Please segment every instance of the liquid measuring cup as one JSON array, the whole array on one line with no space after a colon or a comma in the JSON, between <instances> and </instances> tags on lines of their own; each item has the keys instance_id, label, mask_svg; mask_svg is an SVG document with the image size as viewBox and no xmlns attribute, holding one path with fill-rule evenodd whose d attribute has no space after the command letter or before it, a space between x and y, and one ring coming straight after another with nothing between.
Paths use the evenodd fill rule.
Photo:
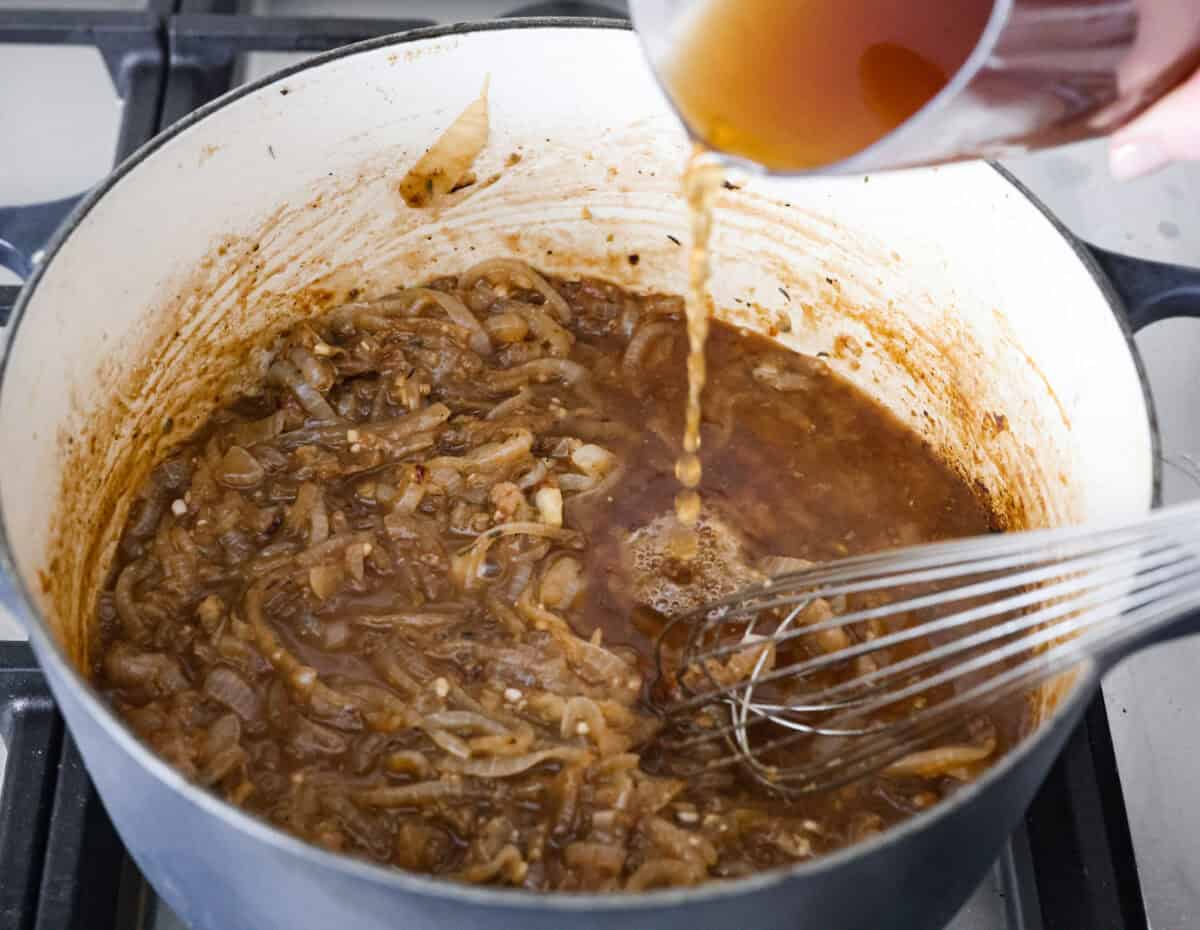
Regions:
<instances>
[{"instance_id":1,"label":"liquid measuring cup","mask_svg":"<svg viewBox=\"0 0 1200 930\"><path fill-rule=\"evenodd\" d=\"M630 0L633 20L658 79L695 141L737 166L784 176L815 172L845 174L1009 155L1107 134L1123 125L1191 74L1200 62L1200 2L1196 0Z\"/></svg>"}]
</instances>

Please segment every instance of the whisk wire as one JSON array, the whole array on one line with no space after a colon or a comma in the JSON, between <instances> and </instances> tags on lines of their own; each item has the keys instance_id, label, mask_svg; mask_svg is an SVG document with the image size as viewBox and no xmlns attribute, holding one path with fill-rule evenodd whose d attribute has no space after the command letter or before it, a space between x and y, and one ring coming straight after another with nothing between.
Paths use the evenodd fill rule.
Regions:
<instances>
[{"instance_id":1,"label":"whisk wire","mask_svg":"<svg viewBox=\"0 0 1200 930\"><path fill-rule=\"evenodd\" d=\"M1107 582L1101 585L1099 578L1087 580L1097 582L1096 587L1063 583L1007 601L1000 607L981 608L921 626L931 633L949 629L954 619L961 618L960 627L975 624L978 619L991 619L1021 608L1031 607L1049 598L1077 594L1080 600L1045 606L1002 623L989 626L977 633L933 648L918 655L866 674L855 682L841 684L820 693L826 697L850 691L852 686L863 686L910 674L926 666L936 665L953 656L1019 633L1042 627L1037 636L1050 632L1049 641L1058 636L1071 635L1072 629L1064 632L1058 627L1045 628L1045 622L1072 618L1081 607L1091 605L1110 605L1128 589L1129 577L1106 574ZM1171 579L1194 570L1194 566L1177 559L1163 562L1162 566L1139 576L1137 584L1144 586L1161 579ZM816 670L837 663L841 656L827 655L790 667L790 677L801 678L810 674L810 668ZM879 651L887 646L888 636L844 650L846 659ZM1032 636L1016 645L1032 648L1040 642ZM897 635L895 641L909 642L913 637ZM835 707L826 705L809 708L813 710L831 710Z\"/></svg>"},{"instance_id":2,"label":"whisk wire","mask_svg":"<svg viewBox=\"0 0 1200 930\"><path fill-rule=\"evenodd\" d=\"M726 687L712 695L737 701L743 709L741 716L732 723L675 744L676 748L684 748L733 733L741 743L748 728L771 722L812 735L847 737L871 731L870 727L849 728L800 722L793 715L823 713L857 709L862 716L915 697L1057 640L1078 633L1097 617L1109 616L1105 610L1080 616L1080 607L1092 604L1102 608L1108 601L1109 589L1101 589L1081 603L1061 603L1044 607L999 626L988 628L968 640L955 642L820 691L808 698L809 703L770 704L752 701L751 695L758 686L771 680L803 677L805 663L774 670L770 676L758 676L754 671L744 680ZM1034 635L928 677L918 677L902 690L889 692L883 686L870 690L865 687L908 675L955 653L1029 629L1037 629ZM1152 586L1143 599L1131 598L1128 606L1136 606L1157 593ZM1180 570L1160 573L1168 581L1179 576ZM854 699L830 703L833 698L845 694L854 695ZM827 664L840 658L836 655L816 660ZM1140 579L1144 584L1158 580L1147 574ZM756 671L765 660L765 654L757 659ZM746 720L747 712L756 713L755 719ZM1124 589L1126 579L1118 584Z\"/></svg>"},{"instance_id":3,"label":"whisk wire","mask_svg":"<svg viewBox=\"0 0 1200 930\"><path fill-rule=\"evenodd\" d=\"M963 723L956 713L968 708L974 710L1022 693L1032 686L1070 670L1089 656L1091 650L1075 643L1063 643L997 675L975 689L958 695L929 712L916 715L900 727L891 730L874 732L857 742L852 751L821 760L819 764L772 772L772 783L794 782L803 787L802 793L831 789L878 771L924 745L931 735L940 735ZM1200 589L1190 588L1150 608L1128 615L1134 623L1150 622L1200 607ZM1090 639L1086 646L1101 647L1114 636L1111 628L1107 633Z\"/></svg>"},{"instance_id":4,"label":"whisk wire","mask_svg":"<svg viewBox=\"0 0 1200 930\"><path fill-rule=\"evenodd\" d=\"M777 668L755 679L756 686L786 679L794 681L847 661L989 620L1062 597L1077 595L1094 585L1105 595L1117 595L1127 585L1134 566L1144 571L1178 563L1189 556L1170 544L1146 554L1126 552L1119 558L1073 563L1067 568L1073 577L1005 599L990 601L943 618L933 620L851 645L836 653L817 656L797 664ZM890 607L854 612L827 621L785 631L782 624L770 638L777 645L868 620L914 611L912 600L900 600ZM964 639L922 654L925 663L938 661L961 650L1008 636L1068 611L1039 611L1007 624L990 626L975 639ZM975 585L943 591L923 598L919 607L944 607L959 600L973 600L983 596ZM675 705L677 711L701 706L713 698L742 689L747 682L737 682L692 697ZM1011 576L1021 583L1007 586L1024 589L1064 573L1064 565L1057 565L1052 572L1039 571ZM690 662L698 663L743 651L747 644L740 642L692 654ZM788 615L789 622L816 597L808 594ZM897 674L918 668L919 664L897 663L889 668ZM701 636L710 619L696 623L694 636ZM985 593L998 593L1004 586Z\"/></svg>"},{"instance_id":5,"label":"whisk wire","mask_svg":"<svg viewBox=\"0 0 1200 930\"><path fill-rule=\"evenodd\" d=\"M1063 565L1056 564L965 586L940 590L932 594L899 600L884 606L849 612L832 619L793 630L785 635L773 637L776 644L834 629L931 607L944 607L952 601L977 599L1009 590L1026 588L1063 575ZM1014 609L1025 604L1037 602L1056 595L1054 587L1030 592L1011 601L1004 601L999 609L991 602L973 610L889 635L886 645L899 644ZM1123 565L1138 559L1148 562L1153 557L1123 550L1110 556L1074 566L1072 571L1093 571L1112 565ZM741 650L743 646L726 643L694 657L696 661L728 655ZM817 598L827 599L843 592L837 589L817 588L798 609ZM867 647L874 643L882 643L882 638L859 645ZM1163 549L1170 547L1172 543L1162 543ZM850 658L849 652L843 657Z\"/></svg>"},{"instance_id":6,"label":"whisk wire","mask_svg":"<svg viewBox=\"0 0 1200 930\"><path fill-rule=\"evenodd\" d=\"M667 626L688 625L683 648L671 648L666 631L659 643L659 666L677 697L664 712L681 731L668 742L679 751L723 739L731 754L703 761L702 772L740 764L774 790L799 794L831 788L876 772L963 726L991 706L1092 659L1106 661L1149 630L1200 606L1200 503L1099 529L1076 528L989 537L854 558L783 575ZM875 600L819 622L805 622L805 612L817 601L864 595ZM845 646L812 655L821 633L842 630ZM800 660L775 664L790 648L808 651ZM721 724L711 710L723 704L729 721Z\"/></svg>"}]
</instances>

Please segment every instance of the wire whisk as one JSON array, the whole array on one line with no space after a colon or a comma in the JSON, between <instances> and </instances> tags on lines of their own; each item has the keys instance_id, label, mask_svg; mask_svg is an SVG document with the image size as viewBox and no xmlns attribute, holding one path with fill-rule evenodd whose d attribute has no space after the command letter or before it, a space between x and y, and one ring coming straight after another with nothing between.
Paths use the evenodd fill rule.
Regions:
<instances>
[{"instance_id":1,"label":"wire whisk","mask_svg":"<svg viewBox=\"0 0 1200 930\"><path fill-rule=\"evenodd\" d=\"M694 762L690 774L704 774L741 766L774 791L792 796L828 790L890 768L899 772L936 742L966 733L967 746L987 744L986 711L1084 663L1096 662L1101 673L1118 659L1168 633L1200 605L1200 502L1109 525L1001 534L855 557L777 576L669 623L657 641L657 692L666 724L662 741L673 757Z\"/></svg>"}]
</instances>

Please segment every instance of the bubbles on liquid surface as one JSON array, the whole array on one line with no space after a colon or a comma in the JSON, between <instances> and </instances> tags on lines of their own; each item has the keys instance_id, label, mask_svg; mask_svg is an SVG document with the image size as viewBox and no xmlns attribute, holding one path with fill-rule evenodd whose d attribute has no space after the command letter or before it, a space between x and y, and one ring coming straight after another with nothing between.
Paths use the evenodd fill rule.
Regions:
<instances>
[{"instance_id":1,"label":"bubbles on liquid surface","mask_svg":"<svg viewBox=\"0 0 1200 930\"><path fill-rule=\"evenodd\" d=\"M694 610L763 578L763 574L748 566L741 537L726 523L707 511L702 511L693 527L683 528L674 514L665 514L631 534L625 551L636 600L669 617ZM694 544L690 551L682 554L677 551L680 534L690 537Z\"/></svg>"}]
</instances>

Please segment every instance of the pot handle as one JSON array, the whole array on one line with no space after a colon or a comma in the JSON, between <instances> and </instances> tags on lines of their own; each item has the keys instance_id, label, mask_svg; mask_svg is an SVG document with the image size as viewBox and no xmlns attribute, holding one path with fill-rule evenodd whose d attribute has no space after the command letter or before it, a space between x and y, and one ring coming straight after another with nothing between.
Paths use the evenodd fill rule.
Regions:
<instances>
[{"instance_id":1,"label":"pot handle","mask_svg":"<svg viewBox=\"0 0 1200 930\"><path fill-rule=\"evenodd\" d=\"M84 196L80 194L58 200L13 207L0 207L0 266L9 270L23 280L28 279L41 258L41 252L57 228ZM20 288L10 285L0 285L0 327L6 326Z\"/></svg>"},{"instance_id":2,"label":"pot handle","mask_svg":"<svg viewBox=\"0 0 1200 930\"><path fill-rule=\"evenodd\" d=\"M6 327L20 291L20 287L13 285L0 285L0 327ZM4 340L0 334L0 356L5 351Z\"/></svg>"},{"instance_id":3,"label":"pot handle","mask_svg":"<svg viewBox=\"0 0 1200 930\"><path fill-rule=\"evenodd\" d=\"M1200 268L1136 258L1084 243L1084 247L1106 275L1123 304L1132 330L1136 332L1160 320L1177 317L1200 317ZM1153 644L1200 633L1200 610L1186 618L1163 626L1130 649L1120 650L1107 658L1106 666L1110 667L1131 653Z\"/></svg>"},{"instance_id":4,"label":"pot handle","mask_svg":"<svg viewBox=\"0 0 1200 930\"><path fill-rule=\"evenodd\" d=\"M1160 320L1173 317L1200 316L1200 268L1136 258L1084 243L1086 249L1108 278L1123 303L1132 329L1136 332Z\"/></svg>"},{"instance_id":5,"label":"pot handle","mask_svg":"<svg viewBox=\"0 0 1200 930\"><path fill-rule=\"evenodd\" d=\"M57 228L78 203L84 195L80 194L58 200L13 207L0 207L0 266L7 268L22 279L28 279L40 258L40 253Z\"/></svg>"}]
</instances>

